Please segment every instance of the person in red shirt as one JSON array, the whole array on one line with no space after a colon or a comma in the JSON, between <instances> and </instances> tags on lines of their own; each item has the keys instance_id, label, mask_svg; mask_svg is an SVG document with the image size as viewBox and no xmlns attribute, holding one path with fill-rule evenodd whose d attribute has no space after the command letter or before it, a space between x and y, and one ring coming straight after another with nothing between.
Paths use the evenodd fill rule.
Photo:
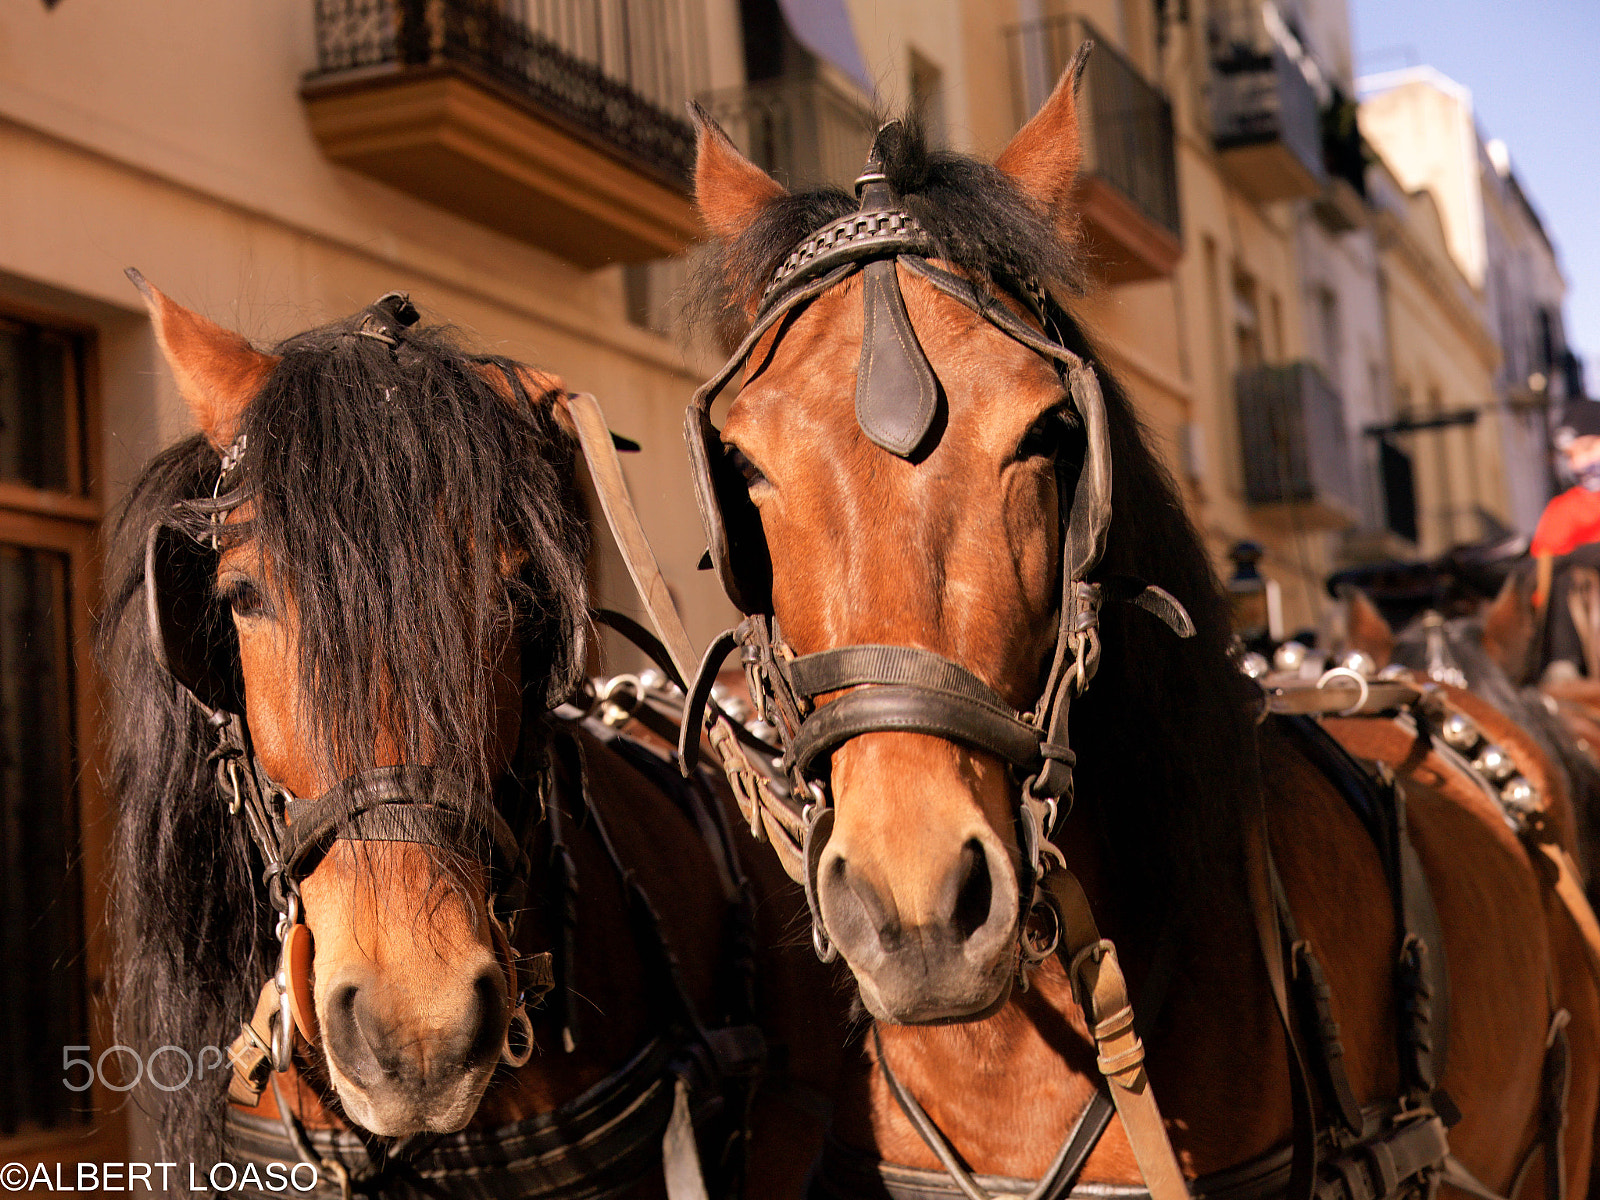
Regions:
<instances>
[{"instance_id":1,"label":"person in red shirt","mask_svg":"<svg viewBox=\"0 0 1600 1200\"><path fill-rule=\"evenodd\" d=\"M1564 475L1574 481L1573 486L1550 501L1540 519L1533 536L1530 554L1562 556L1583 545L1600 542L1600 402L1576 399L1565 406L1560 424L1553 435Z\"/></svg>"},{"instance_id":2,"label":"person in red shirt","mask_svg":"<svg viewBox=\"0 0 1600 1200\"><path fill-rule=\"evenodd\" d=\"M1548 663L1545 673L1548 678L1582 675L1586 659L1581 638L1567 600L1566 572L1555 573L1553 560L1600 541L1600 402L1579 398L1566 403L1552 438L1557 450L1559 473L1573 485L1549 501L1534 531L1529 553L1541 563L1537 603L1549 592Z\"/></svg>"}]
</instances>

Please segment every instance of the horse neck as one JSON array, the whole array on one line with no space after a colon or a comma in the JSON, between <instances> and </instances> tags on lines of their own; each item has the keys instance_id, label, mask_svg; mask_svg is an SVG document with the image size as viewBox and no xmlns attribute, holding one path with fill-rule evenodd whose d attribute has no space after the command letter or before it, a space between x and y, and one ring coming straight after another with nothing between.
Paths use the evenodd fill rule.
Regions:
<instances>
[{"instance_id":1,"label":"horse neck","mask_svg":"<svg viewBox=\"0 0 1600 1200\"><path fill-rule=\"evenodd\" d=\"M573 787L559 785L548 803L558 808L562 840L574 868L570 897L575 909L570 961L564 962L563 909L568 900L551 869L552 822L545 820L535 841L527 910L515 930L514 949L520 962L547 951L555 956L556 986L541 1004L529 1009L536 1047L533 1057L509 1080L496 1079L471 1122L474 1127L494 1126L557 1109L622 1066L649 1037L650 1014L642 1003L652 972L622 879L587 804L603 804L609 823L641 821L648 827L662 798L652 790L626 795L580 796Z\"/></svg>"},{"instance_id":2,"label":"horse neck","mask_svg":"<svg viewBox=\"0 0 1600 1200\"><path fill-rule=\"evenodd\" d=\"M1243 904L1223 904L1204 921L1158 928L1127 904L1112 872L1092 802L1084 802L1062 823L1056 838L1067 864L1084 887L1102 934L1115 943L1141 1025L1154 1024L1145 1039L1150 1073L1165 1113L1182 1117L1204 1156L1232 1162L1241 1109L1230 1105L1231 1128L1211 1130L1217 1065L1239 1066L1239 1050L1282 1046L1248 910ZM1096 1051L1059 956L1052 956L1033 972L1026 992L1017 986L997 1012L982 1020L930 1028L878 1025L877 1032L892 1070L976 1170L1032 1179L1044 1173L1072 1123L1100 1084ZM848 1141L870 1130L872 1152L887 1161L934 1167L932 1155L904 1117L876 1065L855 1112L846 1112L839 1126ZM1155 1022L1140 1010L1156 954L1172 957L1172 975ZM1254 1102L1269 1113L1280 1096L1276 1088L1259 1087ZM1096 1171L1119 1171L1124 1164L1096 1162Z\"/></svg>"}]
</instances>

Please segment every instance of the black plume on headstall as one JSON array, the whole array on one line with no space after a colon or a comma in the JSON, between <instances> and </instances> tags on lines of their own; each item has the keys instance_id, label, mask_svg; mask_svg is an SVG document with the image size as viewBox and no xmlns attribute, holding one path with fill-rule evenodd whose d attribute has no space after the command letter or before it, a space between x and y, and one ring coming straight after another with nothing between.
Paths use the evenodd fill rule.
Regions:
<instances>
[{"instance_id":1,"label":"black plume on headstall","mask_svg":"<svg viewBox=\"0 0 1600 1200\"><path fill-rule=\"evenodd\" d=\"M868 262L863 269L863 332L855 398L856 417L862 430L873 443L902 458L911 458L923 447L937 416L941 395L938 379L919 344L905 307L895 258L880 258ZM897 133L899 122L891 122L880 128L861 176L854 182L862 214L896 212L901 204L884 172L884 139Z\"/></svg>"},{"instance_id":2,"label":"black plume on headstall","mask_svg":"<svg viewBox=\"0 0 1600 1200\"><path fill-rule=\"evenodd\" d=\"M388 292L362 312L355 333L395 345L405 329L417 324L420 319L420 313L412 303L407 292Z\"/></svg>"}]
</instances>

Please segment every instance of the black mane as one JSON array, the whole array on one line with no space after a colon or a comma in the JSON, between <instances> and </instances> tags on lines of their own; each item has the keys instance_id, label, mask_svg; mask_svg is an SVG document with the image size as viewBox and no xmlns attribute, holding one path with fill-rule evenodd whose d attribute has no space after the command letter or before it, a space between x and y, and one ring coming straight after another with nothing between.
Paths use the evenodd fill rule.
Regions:
<instances>
[{"instance_id":1,"label":"black mane","mask_svg":"<svg viewBox=\"0 0 1600 1200\"><path fill-rule=\"evenodd\" d=\"M293 669L311 703L323 764L334 779L371 765L379 718L402 754L486 783L492 650L514 626L522 634L524 679L536 701L563 698L575 685L585 664L587 526L574 481L575 441L553 418L548 397L503 398L510 362L467 354L448 329L406 330L395 347L356 333L354 317L293 338L275 349L283 358L242 418L249 447L239 476L255 511L247 529L278 590L295 597L301 651ZM108 782L120 806L115 855L118 1038L138 1048L228 1046L277 957L256 854L240 821L227 815L205 757L213 742L196 707L175 690L154 656L143 610L143 552L147 531L179 502L212 494L219 456L198 434L161 453L138 480L120 509L106 548L107 603L99 631L100 658L113 693ZM227 1073L208 1055L206 1076L172 1092L148 1091L164 1158L205 1162L219 1152Z\"/></svg>"},{"instance_id":2,"label":"black mane","mask_svg":"<svg viewBox=\"0 0 1600 1200\"><path fill-rule=\"evenodd\" d=\"M1197 921L1223 904L1238 911L1243 889L1238 833L1242 802L1260 787L1253 709L1256 689L1231 664L1231 621L1217 577L1170 474L1156 458L1134 404L1069 313L1063 343L1096 366L1107 410L1113 465L1113 512L1106 554L1096 576L1131 575L1166 588L1188 608L1198 633L1184 642L1142 611L1112 604L1103 612L1103 658L1098 677L1072 711L1072 743L1078 750L1077 793L1088 813L1066 819L1097 821L1115 867L1125 907L1151 933L1171 915ZM965 155L928 149L913 121L884 142L885 171L907 211L936 239L941 257L967 276L1001 290L1012 280L1036 279L1061 298L1081 289L1082 268L1069 234L1036 206L1008 174ZM846 192L830 188L782 196L761 212L738 238L709 248L698 265L687 311L714 323L722 337L748 319L747 305L793 248L823 226L859 206Z\"/></svg>"}]
</instances>

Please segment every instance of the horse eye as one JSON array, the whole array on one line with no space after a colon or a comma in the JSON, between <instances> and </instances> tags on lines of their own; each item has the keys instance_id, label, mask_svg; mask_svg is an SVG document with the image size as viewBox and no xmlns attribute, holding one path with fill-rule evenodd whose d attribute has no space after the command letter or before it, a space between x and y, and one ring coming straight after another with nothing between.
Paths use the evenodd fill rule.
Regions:
<instances>
[{"instance_id":1,"label":"horse eye","mask_svg":"<svg viewBox=\"0 0 1600 1200\"><path fill-rule=\"evenodd\" d=\"M1069 418L1065 409L1058 407L1043 414L1032 425L1019 444L1016 453L1016 459L1021 460L1036 457L1053 458L1059 451L1069 425Z\"/></svg>"},{"instance_id":2,"label":"horse eye","mask_svg":"<svg viewBox=\"0 0 1600 1200\"><path fill-rule=\"evenodd\" d=\"M725 444L725 454L728 461L739 473L743 479L747 488L766 482L765 476L743 452L731 444Z\"/></svg>"},{"instance_id":3,"label":"horse eye","mask_svg":"<svg viewBox=\"0 0 1600 1200\"><path fill-rule=\"evenodd\" d=\"M237 581L226 586L222 593L221 598L237 617L246 618L262 615L266 609L266 602L259 590L252 584L246 581Z\"/></svg>"}]
</instances>

